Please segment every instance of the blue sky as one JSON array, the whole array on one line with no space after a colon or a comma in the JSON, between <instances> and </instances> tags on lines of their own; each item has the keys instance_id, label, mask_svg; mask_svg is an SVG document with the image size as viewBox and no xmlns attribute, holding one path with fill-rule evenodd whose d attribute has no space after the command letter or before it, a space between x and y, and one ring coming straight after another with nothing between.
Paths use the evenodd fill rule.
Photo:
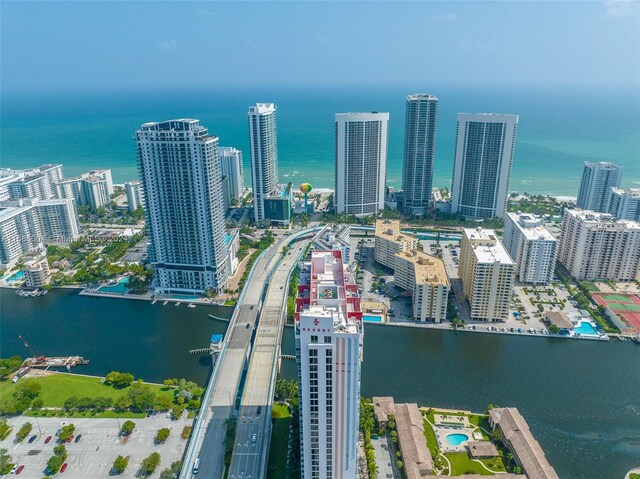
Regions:
<instances>
[{"instance_id":1,"label":"blue sky","mask_svg":"<svg viewBox=\"0 0 640 479\"><path fill-rule=\"evenodd\" d=\"M256 2L35 2L1 1L1 79L4 92L19 90L99 89L251 86L256 84L280 86L313 85L380 85L425 82L448 85L538 86L635 87L640 83L640 3L627 1L501 2Z\"/></svg>"}]
</instances>

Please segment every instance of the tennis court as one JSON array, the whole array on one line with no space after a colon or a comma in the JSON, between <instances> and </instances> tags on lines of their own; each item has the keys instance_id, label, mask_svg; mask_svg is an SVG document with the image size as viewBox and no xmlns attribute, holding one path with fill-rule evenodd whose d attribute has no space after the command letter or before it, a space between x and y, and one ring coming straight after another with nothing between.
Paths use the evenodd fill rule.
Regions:
<instances>
[{"instance_id":1,"label":"tennis court","mask_svg":"<svg viewBox=\"0 0 640 479\"><path fill-rule=\"evenodd\" d=\"M624 322L637 331L640 332L640 298L636 295L610 294L604 294L592 293L592 298L599 304L608 307Z\"/></svg>"}]
</instances>

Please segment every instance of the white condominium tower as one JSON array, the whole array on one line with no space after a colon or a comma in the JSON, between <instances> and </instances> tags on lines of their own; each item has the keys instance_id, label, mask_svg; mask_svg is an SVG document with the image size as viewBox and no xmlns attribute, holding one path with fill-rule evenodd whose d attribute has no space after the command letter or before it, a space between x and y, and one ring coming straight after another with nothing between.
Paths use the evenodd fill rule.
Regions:
<instances>
[{"instance_id":1,"label":"white condominium tower","mask_svg":"<svg viewBox=\"0 0 640 479\"><path fill-rule=\"evenodd\" d=\"M451 203L451 212L474 218L487 218L502 217L505 211L515 144L518 116L509 114L459 113L457 119L457 127Z\"/></svg>"},{"instance_id":2,"label":"white condominium tower","mask_svg":"<svg viewBox=\"0 0 640 479\"><path fill-rule=\"evenodd\" d=\"M356 283L352 273L348 272L340 250L312 252L310 265L301 273L297 299L295 331L299 392L301 465L301 477L308 479L357 479L359 421L360 379L363 339L362 312Z\"/></svg>"},{"instance_id":3,"label":"white condominium tower","mask_svg":"<svg viewBox=\"0 0 640 479\"><path fill-rule=\"evenodd\" d=\"M627 219L636 221L640 221L640 188L626 188L628 189L611 188L611 193L608 212L618 219Z\"/></svg>"},{"instance_id":4,"label":"white condominium tower","mask_svg":"<svg viewBox=\"0 0 640 479\"><path fill-rule=\"evenodd\" d=\"M579 280L597 280L632 281L636 279L640 269L640 223L629 220L617 220L609 214L577 209L573 210L565 210L562 226L558 259L573 277Z\"/></svg>"},{"instance_id":5,"label":"white condominium tower","mask_svg":"<svg viewBox=\"0 0 640 479\"><path fill-rule=\"evenodd\" d=\"M511 297L515 276L515 264L493 230L477 229L463 229L459 268L459 275L462 280L464 296L468 299L471 309L471 319L491 322L507 320L509 314Z\"/></svg>"},{"instance_id":6,"label":"white condominium tower","mask_svg":"<svg viewBox=\"0 0 640 479\"><path fill-rule=\"evenodd\" d=\"M252 185L253 190L254 218L256 222L261 222L266 219L264 200L269 197L277 194L278 168L277 134L276 121L276 106L272 103L258 103L254 106L249 107L248 115L250 138Z\"/></svg>"},{"instance_id":7,"label":"white condominium tower","mask_svg":"<svg viewBox=\"0 0 640 479\"><path fill-rule=\"evenodd\" d=\"M218 154L218 137L208 135L208 130L195 119L177 119L161 122L145 123L136 133L140 174L144 188L146 225L149 241L149 259L155 271L155 288L159 294L199 294L210 288L219 291L223 289L230 274L229 252L225 243L226 231L224 218L221 170Z\"/></svg>"},{"instance_id":8,"label":"white condominium tower","mask_svg":"<svg viewBox=\"0 0 640 479\"><path fill-rule=\"evenodd\" d=\"M220 155L222 171L222 175L227 177L227 179L229 186L229 195L232 200L240 201L242 199L242 195L244 188L242 166L242 152L236 148L230 147L220 147L219 151Z\"/></svg>"},{"instance_id":9,"label":"white condominium tower","mask_svg":"<svg viewBox=\"0 0 640 479\"><path fill-rule=\"evenodd\" d=\"M599 212L607 212L609 208L609 203L611 196L611 188L616 188L620 186L623 170L623 168L617 166L612 163L604 162L595 163L585 162L577 200L577 207L585 210L589 210Z\"/></svg>"},{"instance_id":10,"label":"white condominium tower","mask_svg":"<svg viewBox=\"0 0 640 479\"><path fill-rule=\"evenodd\" d=\"M511 258L518 264L518 278L521 283L540 285L549 284L553 278L558 247L558 241L544 226L542 219L532 214L526 213L506 213L503 240L504 245Z\"/></svg>"},{"instance_id":11,"label":"white condominium tower","mask_svg":"<svg viewBox=\"0 0 640 479\"><path fill-rule=\"evenodd\" d=\"M139 208L144 208L144 196L143 189L141 181L135 180L137 181L131 181L124 184L128 205L129 211L133 213L135 211Z\"/></svg>"},{"instance_id":12,"label":"white condominium tower","mask_svg":"<svg viewBox=\"0 0 640 479\"><path fill-rule=\"evenodd\" d=\"M389 113L374 113L341 113L335 115L335 184L334 203L337 214L345 213L351 215L364 216L374 214L384 208Z\"/></svg>"},{"instance_id":13,"label":"white condominium tower","mask_svg":"<svg viewBox=\"0 0 640 479\"><path fill-rule=\"evenodd\" d=\"M438 98L434 96L425 94L408 95L406 101L406 116L403 173L404 212L416 215L424 215L428 209L431 197L432 182L434 165L435 149L435 137L437 121L438 103Z\"/></svg>"}]
</instances>

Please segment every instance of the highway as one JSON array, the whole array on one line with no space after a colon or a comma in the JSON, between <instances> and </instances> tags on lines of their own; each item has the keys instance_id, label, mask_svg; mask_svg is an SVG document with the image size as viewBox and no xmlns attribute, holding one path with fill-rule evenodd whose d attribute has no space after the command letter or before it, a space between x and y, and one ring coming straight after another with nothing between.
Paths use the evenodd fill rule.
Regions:
<instances>
[{"instance_id":1,"label":"highway","mask_svg":"<svg viewBox=\"0 0 640 479\"><path fill-rule=\"evenodd\" d=\"M271 278L256 334L236 428L236 437L228 479L256 479L266 477L272 420L271 419L272 403L280 358L280 347L282 332L286 318L289 277L310 241L296 242L282 259Z\"/></svg>"},{"instance_id":2,"label":"highway","mask_svg":"<svg viewBox=\"0 0 640 479\"><path fill-rule=\"evenodd\" d=\"M318 229L317 227L303 230L284 238L264 251L255 261L242 291L228 327L219 356L202 399L201 411L195 421L193 433L185 454L184 465L180 475L181 479L201 477L212 478L224 477L224 451L225 421L233 415L236 396L241 383L242 376L251 354L251 341L258 323L266 284L280 263L288 265L278 269L277 273L288 267L290 272L296 261L287 260L290 256L283 257L282 251L287 245ZM275 277L271 284L282 286L286 301L288 275ZM265 411L260 416L265 423L262 429L270 431L271 422ZM255 450L268 451L268 435L265 444L256 442ZM193 468L196 458L200 458L200 466L197 476L193 474ZM299 243L290 249L291 255L301 247ZM265 350L259 341L257 351ZM242 426L242 412L237 425ZM280 343L278 336L277 349ZM272 313L265 316L272 317ZM276 351L272 347L274 356ZM265 334L268 328L264 327Z\"/></svg>"}]
</instances>

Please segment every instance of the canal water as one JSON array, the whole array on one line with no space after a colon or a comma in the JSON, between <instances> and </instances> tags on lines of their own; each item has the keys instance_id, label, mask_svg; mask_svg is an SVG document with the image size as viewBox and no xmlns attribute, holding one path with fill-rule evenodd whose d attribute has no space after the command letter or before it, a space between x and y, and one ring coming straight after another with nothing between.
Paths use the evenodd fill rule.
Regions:
<instances>
[{"instance_id":1,"label":"canal water","mask_svg":"<svg viewBox=\"0 0 640 479\"><path fill-rule=\"evenodd\" d=\"M626 470L640 465L640 346L630 342L599 342L400 328L367 324L365 330L362 395L393 395L399 401L412 401L420 404L483 411L488 403L519 408L562 479L622 479ZM221 316L230 314L227 308L152 305L148 302L79 296L75 290L53 291L41 298L20 298L9 290L0 290L0 352L3 357L15 354L28 355L17 335L22 335L39 353L50 355L82 355L91 360L91 364L76 371L101 375L113 370L128 371L149 381L160 381L169 377L185 377L204 384L210 371L209 357L189 356L188 350L207 346L211 334L224 332L225 323L209 319L208 313ZM285 327L282 352L294 355L293 330ZM283 359L282 376L295 378L295 362Z\"/></svg>"}]
</instances>

